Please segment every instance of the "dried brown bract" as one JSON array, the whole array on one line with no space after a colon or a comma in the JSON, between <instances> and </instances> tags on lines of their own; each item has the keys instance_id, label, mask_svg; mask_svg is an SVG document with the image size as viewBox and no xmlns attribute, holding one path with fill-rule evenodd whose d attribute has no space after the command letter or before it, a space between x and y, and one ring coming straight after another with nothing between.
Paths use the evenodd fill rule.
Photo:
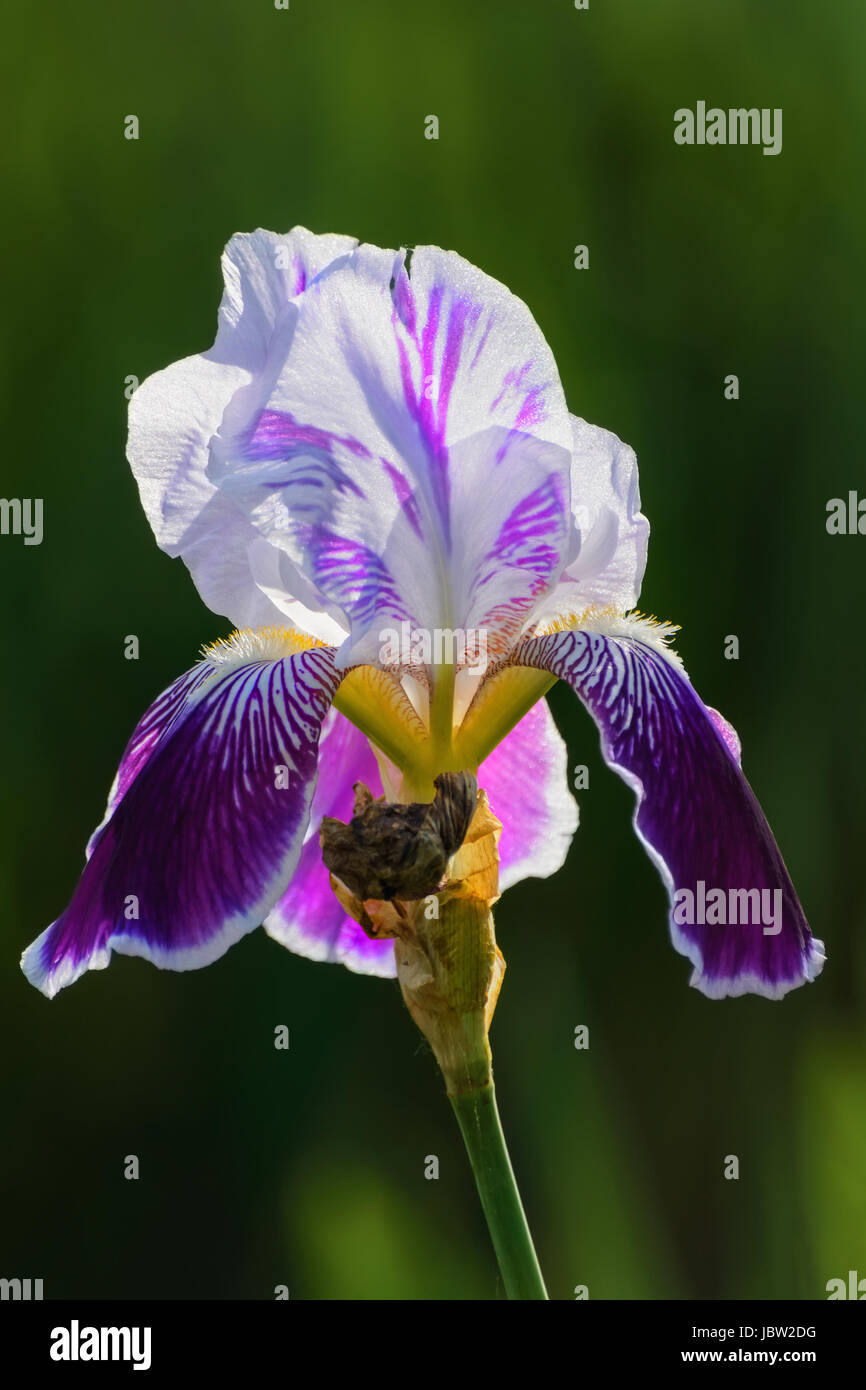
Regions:
<instances>
[{"instance_id":1,"label":"dried brown bract","mask_svg":"<svg viewBox=\"0 0 866 1390\"><path fill-rule=\"evenodd\" d=\"M330 872L343 882L359 900L417 900L436 892L444 881L447 863L463 842L477 804L477 782L472 772L442 773L434 780L435 796L432 802L403 805L373 798L369 790L360 783L355 785L355 813L349 825L332 818L323 818L319 835L324 861Z\"/></svg>"}]
</instances>

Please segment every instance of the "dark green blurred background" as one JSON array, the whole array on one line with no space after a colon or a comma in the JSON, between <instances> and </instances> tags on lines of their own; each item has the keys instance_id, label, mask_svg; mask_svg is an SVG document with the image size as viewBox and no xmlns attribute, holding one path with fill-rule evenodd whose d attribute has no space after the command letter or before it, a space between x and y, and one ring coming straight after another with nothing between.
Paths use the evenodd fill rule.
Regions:
<instances>
[{"instance_id":1,"label":"dark green blurred background","mask_svg":"<svg viewBox=\"0 0 866 1390\"><path fill-rule=\"evenodd\" d=\"M492 1035L502 1116L553 1298L588 1283L591 1298L823 1297L827 1279L866 1269L866 916L862 835L865 538L826 535L826 500L866 486L862 438L865 9L805 0L595 0L581 13L567 0L394 2L191 0L117 6L86 1L10 11L4 26L3 495L46 499L42 547L0 537L4 606L2 885L2 1277L44 1277L46 1297L270 1298L281 1283L297 1298L495 1297L500 1287L463 1151L433 1060L405 1012L397 986L295 958L257 931L205 971L177 976L121 956L48 1004L18 973L18 953L66 905L127 735L147 703L229 625L204 609L183 566L156 550L125 460L125 382L211 344L220 289L219 251L233 231L301 224L390 246L430 242L456 249L525 298L555 351L571 408L635 446L652 540L641 608L682 624L680 649L699 691L739 728L745 763L829 960L822 979L785 999L711 1002L687 987L690 965L668 945L663 889L631 831L632 794L601 766L593 724L565 690L551 698L572 759L591 768L579 832L563 872L509 891L498 910L498 935L509 966ZM784 108L784 149L676 147L672 112L697 103ZM141 660L122 659L127 633L140 635ZM275 1024L290 1026L290 1051L273 1050ZM723 378L738 373L741 400L723 400ZM590 1025L590 1052L573 1049L576 1024ZM723 1180L725 1155L740 1156L740 1181ZM589 244L590 270L573 269L575 244ZM123 139L123 118L139 115L140 141ZM128 1153L142 1162L138 1183L121 1176ZM423 1179L427 1154L440 1156L440 1181ZM740 661L722 656L729 633L740 636ZM429 113L440 117L438 143L422 136Z\"/></svg>"}]
</instances>

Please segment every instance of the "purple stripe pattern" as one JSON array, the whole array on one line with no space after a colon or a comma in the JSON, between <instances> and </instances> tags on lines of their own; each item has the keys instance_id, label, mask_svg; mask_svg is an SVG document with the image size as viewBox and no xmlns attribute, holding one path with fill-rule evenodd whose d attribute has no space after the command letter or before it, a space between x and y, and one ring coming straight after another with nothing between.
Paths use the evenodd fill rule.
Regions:
<instances>
[{"instance_id":1,"label":"purple stripe pattern","mask_svg":"<svg viewBox=\"0 0 866 1390\"><path fill-rule=\"evenodd\" d=\"M556 580L570 549L571 427L552 355L526 307L508 291L454 254L423 246L408 256L364 245L319 274L292 303L292 322L276 322L265 361L254 366L251 381L226 404L219 433L210 441L206 477L267 544L284 552L324 610L338 609L350 635L337 660L340 667L377 660L382 630L407 621L419 629L489 627L503 652ZM493 568L500 578L491 597L484 587Z\"/></svg>"},{"instance_id":2,"label":"purple stripe pattern","mask_svg":"<svg viewBox=\"0 0 866 1390\"><path fill-rule=\"evenodd\" d=\"M200 662L170 685L147 710L136 726L126 746L108 799L105 816L90 838L86 850L86 859L90 857L102 831L138 774L148 761L160 740L164 738L197 690L212 674L206 662Z\"/></svg>"},{"instance_id":3,"label":"purple stripe pattern","mask_svg":"<svg viewBox=\"0 0 866 1390\"><path fill-rule=\"evenodd\" d=\"M88 969L107 966L111 951L144 956L165 968L188 969L209 963L263 919L288 883L301 851L315 780L319 733L338 681L332 648L315 648L276 660L252 660L240 665L206 659L161 696L138 726L121 764L108 817L92 839L89 859L68 908L25 953L21 963L29 979L50 996Z\"/></svg>"},{"instance_id":4,"label":"purple stripe pattern","mask_svg":"<svg viewBox=\"0 0 866 1390\"><path fill-rule=\"evenodd\" d=\"M491 652L499 658L529 625L596 607L626 609L635 603L645 560L648 525L640 513L634 453L614 436L569 416L551 351L526 307L506 288L452 252L429 246L396 252L296 228L283 238L264 231L233 237L223 257L225 288L214 347L150 377L131 400L128 452L149 519L163 548L188 562L205 602L241 627L277 622L281 613L331 642L336 632L315 622L315 613L327 613L348 636L340 643L339 668L377 660L381 631L407 620L418 630L486 628ZM279 572L285 592L261 581Z\"/></svg>"},{"instance_id":5,"label":"purple stripe pattern","mask_svg":"<svg viewBox=\"0 0 866 1390\"><path fill-rule=\"evenodd\" d=\"M541 478L536 487L524 494L492 532L490 546L475 562L467 587L465 607L469 619L466 626L487 632L490 657L504 658L536 607L552 587L562 567L562 553L568 539L567 489L556 463L567 460L552 446L539 446L527 436L522 436L513 464L528 485L531 479ZM500 454L502 431L494 430L454 449L468 475L473 467L479 479L491 460L478 450L478 443L486 438L489 448L496 444L494 459ZM470 526L479 551L479 540L487 534L487 520L473 507L459 530L467 539ZM517 435L509 431L509 447L513 449ZM464 457L470 448L476 456Z\"/></svg>"},{"instance_id":6,"label":"purple stripe pattern","mask_svg":"<svg viewBox=\"0 0 866 1390\"><path fill-rule=\"evenodd\" d=\"M705 707L672 656L647 640L576 630L523 641L512 656L516 664L546 669L573 686L599 728L604 759L636 793L635 828L669 889L673 945L693 962L692 984L711 998L755 992L774 999L819 974L824 958L822 944L812 936L770 828L738 762L736 736L720 717Z\"/></svg>"}]
</instances>

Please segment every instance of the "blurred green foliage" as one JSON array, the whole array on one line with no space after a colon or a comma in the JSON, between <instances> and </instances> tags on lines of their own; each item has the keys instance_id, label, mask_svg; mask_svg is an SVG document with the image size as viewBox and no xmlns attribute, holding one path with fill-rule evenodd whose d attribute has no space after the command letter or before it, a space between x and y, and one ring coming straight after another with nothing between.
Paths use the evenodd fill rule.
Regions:
<instances>
[{"instance_id":1,"label":"blurred green foliage","mask_svg":"<svg viewBox=\"0 0 866 1390\"><path fill-rule=\"evenodd\" d=\"M826 499L866 487L861 441L864 309L864 6L759 0L608 0L580 13L566 0L400 2L189 0L120 7L85 0L73 7L18 7L4 20L3 495L45 498L45 543L0 542L5 624L0 993L4 1070L0 1274L45 1278L46 1296L266 1298L283 1282L295 1298L497 1297L498 1280L463 1151L434 1066L393 985L294 958L257 932L206 971L174 976L122 957L48 1004L17 972L18 953L66 903L125 739L143 707L227 625L203 608L183 567L156 550L125 462L125 384L213 341L221 246L235 230L303 224L387 245L430 242L457 249L526 299L554 349L572 409L634 444L653 533L642 608L683 624L680 649L698 689L740 729L745 762L830 961L821 980L776 1005L756 998L711 1003L686 986L690 967L667 944L663 890L631 831L631 794L601 765L592 723L564 689L551 698L573 760L590 766L580 831L560 876L509 891L496 918L509 967L492 1035L502 1112L552 1296L588 1283L592 1297L822 1297L827 1279L866 1267L866 908L862 860L864 647L859 631L866 539L826 535ZM673 111L697 103L784 108L784 149L675 147ZM140 1155L141 1181L122 1180L124 1154ZM275 1024L291 1026L291 1050L273 1051ZM141 660L122 660L125 634L141 637ZM724 1155L740 1156L740 1181L723 1181ZM727 373L740 375L740 401L722 399ZM740 635L740 661L723 660L726 634ZM425 1155L440 1156L440 1181L423 1180ZM590 1025L590 1051L571 1045L577 1023ZM139 142L122 138L126 114L140 116ZM590 270L573 269L575 244L590 246ZM426 114L439 115L440 140L422 138Z\"/></svg>"}]
</instances>

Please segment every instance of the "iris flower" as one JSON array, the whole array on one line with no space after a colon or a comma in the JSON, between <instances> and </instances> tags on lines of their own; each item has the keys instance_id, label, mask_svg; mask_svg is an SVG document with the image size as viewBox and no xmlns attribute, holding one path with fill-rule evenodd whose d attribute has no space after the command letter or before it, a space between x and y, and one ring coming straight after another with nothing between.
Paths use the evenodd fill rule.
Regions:
<instances>
[{"instance_id":1,"label":"iris flower","mask_svg":"<svg viewBox=\"0 0 866 1390\"><path fill-rule=\"evenodd\" d=\"M474 773L499 824L500 891L527 875L546 877L561 866L577 823L563 743L543 697L558 678L571 686L597 724L604 759L635 793L634 829L668 889L673 945L693 963L691 982L710 998L754 992L774 999L817 974L823 963L766 820L741 770L738 740L730 725L698 697L670 643L674 628L635 613L648 547L634 452L614 435L569 414L551 350L524 303L458 255L429 246L396 252L298 228L284 237L263 231L233 237L222 258L225 285L214 346L147 378L130 402L128 456L159 547L185 561L204 602L236 627L156 699L132 733L70 905L22 956L26 976L49 996L121 951L179 971L205 965L258 925L293 951L376 976L396 975L395 935L381 935L322 861L320 830L358 810L356 783L389 805L430 803L440 773ZM677 906L703 885L712 890L780 893L777 922L689 922Z\"/></svg>"}]
</instances>

